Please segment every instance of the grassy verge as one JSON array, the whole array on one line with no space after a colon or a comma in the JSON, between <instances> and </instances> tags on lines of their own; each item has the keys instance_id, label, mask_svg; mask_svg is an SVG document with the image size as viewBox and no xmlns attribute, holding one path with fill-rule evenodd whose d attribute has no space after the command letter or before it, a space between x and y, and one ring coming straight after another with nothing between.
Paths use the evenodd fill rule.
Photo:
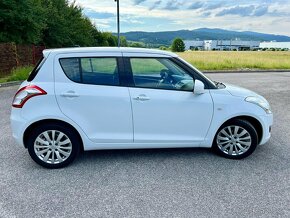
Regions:
<instances>
[{"instance_id":1,"label":"grassy verge","mask_svg":"<svg viewBox=\"0 0 290 218\"><path fill-rule=\"evenodd\" d=\"M25 80L27 79L30 72L32 71L33 67L31 66L28 66L24 67L20 67L13 70L9 76L2 78L0 78L0 83L8 82L13 81L18 81Z\"/></svg>"},{"instance_id":2,"label":"grassy verge","mask_svg":"<svg viewBox=\"0 0 290 218\"><path fill-rule=\"evenodd\" d=\"M235 51L188 51L183 53L178 53L179 56L183 58L194 66L201 70L230 70L259 69L263 70L282 69L290 69L290 51L282 52L284 51L265 51L261 52L255 51L239 51L241 52Z\"/></svg>"},{"instance_id":3,"label":"grassy verge","mask_svg":"<svg viewBox=\"0 0 290 218\"><path fill-rule=\"evenodd\" d=\"M194 66L201 70L244 70L248 69L255 70L290 69L290 51L262 51L264 52L252 51L241 52L235 51L186 51L188 52L178 53L179 56L183 58ZM20 67L13 70L9 76L0 79L0 83L14 81L26 80L29 74L33 68L32 66L27 66L25 67ZM152 71L161 68L155 63L148 63L148 66L143 66L138 72L143 70L151 65ZM137 67L141 65L136 64Z\"/></svg>"}]
</instances>

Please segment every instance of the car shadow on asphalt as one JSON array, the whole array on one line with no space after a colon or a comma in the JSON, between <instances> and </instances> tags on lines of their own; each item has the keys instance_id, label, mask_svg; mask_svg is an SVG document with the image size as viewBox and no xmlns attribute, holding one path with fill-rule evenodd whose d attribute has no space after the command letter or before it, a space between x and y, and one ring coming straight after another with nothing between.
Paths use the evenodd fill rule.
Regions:
<instances>
[{"instance_id":1,"label":"car shadow on asphalt","mask_svg":"<svg viewBox=\"0 0 290 218\"><path fill-rule=\"evenodd\" d=\"M132 149L110 150L104 150L86 151L81 153L74 164L84 164L90 162L119 161L129 161L131 160L143 162L144 161L153 161L151 160L159 161L163 159L178 159L182 158L185 160L194 158L195 159L204 159L208 160L213 159L217 159L222 158L211 151L211 149L205 148L165 148L159 149Z\"/></svg>"},{"instance_id":2,"label":"car shadow on asphalt","mask_svg":"<svg viewBox=\"0 0 290 218\"><path fill-rule=\"evenodd\" d=\"M214 153L211 149L207 148L174 148L152 149L142 149L108 150L102 150L88 151L82 152L72 165L75 167L85 166L89 166L93 168L97 168L100 166L107 167L113 164L119 164L123 166L127 164L135 164L141 166L145 164L151 164L155 165L162 164L165 162L173 166L176 164L180 164L185 165L194 163L200 166L203 166L207 168L207 166L228 167L230 166L234 168L243 166L248 167L252 167L253 164L257 165L261 165L265 164L265 152L268 153L262 146L258 146L255 152L250 156L244 159L240 160L227 159L220 156Z\"/></svg>"}]
</instances>

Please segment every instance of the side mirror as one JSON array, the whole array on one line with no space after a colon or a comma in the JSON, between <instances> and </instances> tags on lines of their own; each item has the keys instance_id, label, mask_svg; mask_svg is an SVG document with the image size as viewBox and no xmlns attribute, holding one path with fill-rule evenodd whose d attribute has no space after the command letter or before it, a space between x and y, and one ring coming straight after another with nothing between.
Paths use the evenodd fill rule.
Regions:
<instances>
[{"instance_id":1,"label":"side mirror","mask_svg":"<svg viewBox=\"0 0 290 218\"><path fill-rule=\"evenodd\" d=\"M204 84L203 82L199 80L195 80L194 88L193 92L195 93L193 94L200 95L205 93Z\"/></svg>"}]
</instances>

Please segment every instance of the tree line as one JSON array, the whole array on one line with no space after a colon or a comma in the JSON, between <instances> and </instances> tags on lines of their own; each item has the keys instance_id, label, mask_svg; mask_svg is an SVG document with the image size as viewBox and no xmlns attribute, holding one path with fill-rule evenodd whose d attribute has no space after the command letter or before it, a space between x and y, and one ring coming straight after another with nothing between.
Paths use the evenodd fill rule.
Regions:
<instances>
[{"instance_id":1,"label":"tree line","mask_svg":"<svg viewBox=\"0 0 290 218\"><path fill-rule=\"evenodd\" d=\"M71 3L67 0L0 0L0 42L13 42L17 44L29 44L44 45L49 48L61 47L84 46L117 46L117 37L112 34L113 33L99 31L93 23L83 13L81 7L74 2ZM127 42L124 36L121 39L121 46L127 46Z\"/></svg>"}]
</instances>

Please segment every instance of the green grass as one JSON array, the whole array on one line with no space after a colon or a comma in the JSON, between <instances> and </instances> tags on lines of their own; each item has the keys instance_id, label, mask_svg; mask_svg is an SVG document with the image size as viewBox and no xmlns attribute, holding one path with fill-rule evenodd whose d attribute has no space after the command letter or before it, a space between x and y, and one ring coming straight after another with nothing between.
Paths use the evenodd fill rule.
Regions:
<instances>
[{"instance_id":1,"label":"green grass","mask_svg":"<svg viewBox=\"0 0 290 218\"><path fill-rule=\"evenodd\" d=\"M33 69L33 67L31 66L27 66L23 67L19 67L14 69L9 76L2 78L0 78L0 83L8 82L13 81L20 81L25 80L27 79L29 74Z\"/></svg>"},{"instance_id":2,"label":"green grass","mask_svg":"<svg viewBox=\"0 0 290 218\"><path fill-rule=\"evenodd\" d=\"M234 51L186 51L188 52L178 53L179 56L183 58L194 66L201 70L245 70L249 69L254 70L261 70L284 69L290 69L290 51L246 51L242 52ZM26 80L29 74L33 68L32 66L28 66L24 67L20 67L13 70L9 76L0 79L0 83L12 81L17 81ZM135 71L139 73L160 71L161 65L160 63L148 60L146 64L144 65L144 59L140 60L136 59L133 62L133 67ZM113 72L112 66L115 66L116 64L113 59L105 63L93 63L95 69L96 68L100 67L104 70L106 70L109 72ZM87 63L83 63L88 67L91 66ZM102 66L105 64L107 66ZM140 65L138 62L140 61Z\"/></svg>"},{"instance_id":3,"label":"green grass","mask_svg":"<svg viewBox=\"0 0 290 218\"><path fill-rule=\"evenodd\" d=\"M186 51L188 52L178 53L178 55L194 66L201 70L230 70L259 69L263 70L282 69L290 69L290 52L288 51L251 51Z\"/></svg>"}]
</instances>

